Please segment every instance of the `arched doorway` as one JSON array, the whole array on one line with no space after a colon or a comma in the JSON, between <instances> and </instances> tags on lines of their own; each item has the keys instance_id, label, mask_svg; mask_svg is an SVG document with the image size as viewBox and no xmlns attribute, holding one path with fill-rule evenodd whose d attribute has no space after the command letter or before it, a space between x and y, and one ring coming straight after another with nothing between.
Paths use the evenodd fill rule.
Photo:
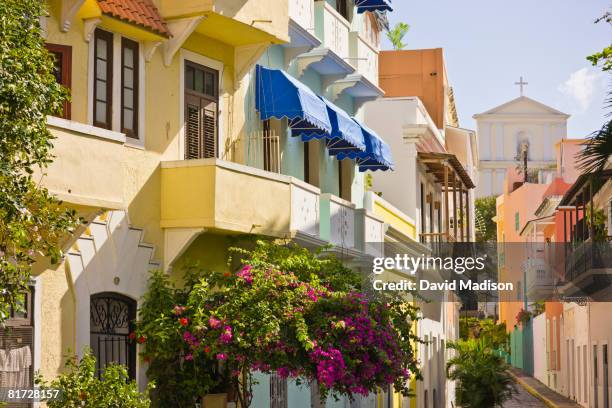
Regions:
<instances>
[{"instance_id":1,"label":"arched doorway","mask_svg":"<svg viewBox=\"0 0 612 408\"><path fill-rule=\"evenodd\" d=\"M96 358L96 367L98 376L109 363L118 363L126 366L130 379L135 379L136 367L136 349L135 342L129 339L129 334L136 316L136 301L128 297L112 292L105 292L92 295L90 299L90 344L93 354Z\"/></svg>"}]
</instances>

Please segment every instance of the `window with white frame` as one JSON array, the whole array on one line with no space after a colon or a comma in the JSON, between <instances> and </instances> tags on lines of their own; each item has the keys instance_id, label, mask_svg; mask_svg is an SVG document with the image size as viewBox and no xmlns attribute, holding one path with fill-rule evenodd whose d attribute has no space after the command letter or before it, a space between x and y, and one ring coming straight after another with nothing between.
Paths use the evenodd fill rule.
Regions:
<instances>
[{"instance_id":1,"label":"window with white frame","mask_svg":"<svg viewBox=\"0 0 612 408\"><path fill-rule=\"evenodd\" d=\"M141 82L140 44L138 42L99 28L94 31L93 58L92 122L94 126L112 130L120 131L133 140L141 140L140 122L140 113L141 100L140 96Z\"/></svg>"}]
</instances>

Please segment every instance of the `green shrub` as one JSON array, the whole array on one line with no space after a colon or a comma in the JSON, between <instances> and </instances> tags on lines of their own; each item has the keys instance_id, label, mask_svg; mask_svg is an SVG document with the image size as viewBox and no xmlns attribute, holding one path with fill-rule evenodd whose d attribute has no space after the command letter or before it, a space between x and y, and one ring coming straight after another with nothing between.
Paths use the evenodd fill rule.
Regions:
<instances>
[{"instance_id":1,"label":"green shrub","mask_svg":"<svg viewBox=\"0 0 612 408\"><path fill-rule=\"evenodd\" d=\"M509 400L516 391L515 382L509 371L509 367L503 359L495 354L491 344L484 339L471 339L466 341L461 340L455 343L449 343L448 348L455 350L455 355L447 363L447 374L449 379L456 381L456 405L465 408L484 408L501 407L505 401Z\"/></svg>"},{"instance_id":2,"label":"green shrub","mask_svg":"<svg viewBox=\"0 0 612 408\"><path fill-rule=\"evenodd\" d=\"M129 378L125 367L117 364L111 364L105 368L100 379L96 375L96 361L88 349L79 363L77 356L68 357L65 365L66 371L51 382L47 382L40 377L36 379L37 385L43 389L60 389L60 399L46 402L49 408L74 408L78 407L97 408L150 408L150 401L147 395L152 387L150 383L144 394L139 392L137 384Z\"/></svg>"}]
</instances>

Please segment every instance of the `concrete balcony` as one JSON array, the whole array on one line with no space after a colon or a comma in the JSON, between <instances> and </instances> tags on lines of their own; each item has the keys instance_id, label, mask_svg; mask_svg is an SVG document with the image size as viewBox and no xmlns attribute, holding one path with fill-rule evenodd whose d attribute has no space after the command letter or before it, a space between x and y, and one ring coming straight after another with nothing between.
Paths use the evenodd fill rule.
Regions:
<instances>
[{"instance_id":1,"label":"concrete balcony","mask_svg":"<svg viewBox=\"0 0 612 408\"><path fill-rule=\"evenodd\" d=\"M328 48L342 59L349 58L349 41L350 25L348 21L333 8L330 4L325 1L315 1L315 31L317 36L322 41L323 47Z\"/></svg>"},{"instance_id":2,"label":"concrete balcony","mask_svg":"<svg viewBox=\"0 0 612 408\"><path fill-rule=\"evenodd\" d=\"M331 194L322 194L320 198L321 219L320 238L339 248L350 249L356 249L358 244L355 238L355 204L349 202Z\"/></svg>"},{"instance_id":3,"label":"concrete balcony","mask_svg":"<svg viewBox=\"0 0 612 408\"><path fill-rule=\"evenodd\" d=\"M125 207L124 202L123 180L124 176L125 135L123 134L55 117L48 117L48 128L56 139L52 141L54 160L44 172L42 179L43 185L54 195L69 205L77 208L120 209ZM40 175L35 175L36 181Z\"/></svg>"},{"instance_id":4,"label":"concrete balcony","mask_svg":"<svg viewBox=\"0 0 612 408\"><path fill-rule=\"evenodd\" d=\"M349 50L350 62L357 68L357 73L362 75L374 85L378 87L378 51L357 32L350 32L349 36L350 40L349 45Z\"/></svg>"},{"instance_id":5,"label":"concrete balcony","mask_svg":"<svg viewBox=\"0 0 612 408\"><path fill-rule=\"evenodd\" d=\"M265 41L288 40L288 5L286 0L185 0L181 1L171 0L160 0L159 9L162 16L168 20L171 26L175 22L180 24L180 20L186 20L200 17L204 18L195 23L199 25L197 31L210 37L222 39L225 43L233 45L242 45L258 43Z\"/></svg>"},{"instance_id":6,"label":"concrete balcony","mask_svg":"<svg viewBox=\"0 0 612 408\"><path fill-rule=\"evenodd\" d=\"M305 30L308 31L314 32L315 25L314 12L314 2L309 0L289 0L289 18L292 20Z\"/></svg>"},{"instance_id":7,"label":"concrete balcony","mask_svg":"<svg viewBox=\"0 0 612 408\"><path fill-rule=\"evenodd\" d=\"M358 249L366 255L373 257L380 257L384 256L384 250L385 232L386 228L383 220L370 211L364 208L356 209L355 230Z\"/></svg>"},{"instance_id":8,"label":"concrete balcony","mask_svg":"<svg viewBox=\"0 0 612 408\"><path fill-rule=\"evenodd\" d=\"M523 263L526 279L526 291L529 301L534 301L543 300L550 296L553 292L554 286L554 279L549 266L543 258L529 258Z\"/></svg>"},{"instance_id":9,"label":"concrete balcony","mask_svg":"<svg viewBox=\"0 0 612 408\"><path fill-rule=\"evenodd\" d=\"M167 229L182 229L194 231L217 231L227 233L249 233L288 238L299 236L317 239L319 234L319 189L292 177L277 174L217 159L202 159L161 162L161 227Z\"/></svg>"},{"instance_id":10,"label":"concrete balcony","mask_svg":"<svg viewBox=\"0 0 612 408\"><path fill-rule=\"evenodd\" d=\"M417 242L417 235L416 224L413 219L384 199L370 191L365 194L364 206L377 217L390 227L390 229L400 236L407 240Z\"/></svg>"}]
</instances>

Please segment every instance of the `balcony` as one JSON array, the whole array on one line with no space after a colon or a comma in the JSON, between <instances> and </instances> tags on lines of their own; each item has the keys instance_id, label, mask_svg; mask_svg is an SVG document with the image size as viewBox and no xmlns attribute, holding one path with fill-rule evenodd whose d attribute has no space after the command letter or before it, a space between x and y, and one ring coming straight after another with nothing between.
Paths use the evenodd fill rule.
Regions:
<instances>
[{"instance_id":1,"label":"balcony","mask_svg":"<svg viewBox=\"0 0 612 408\"><path fill-rule=\"evenodd\" d=\"M354 204L331 194L322 194L320 200L321 221L320 234L321 239L326 241L337 247L345 249L356 249L358 243L355 238L355 206Z\"/></svg>"},{"instance_id":2,"label":"balcony","mask_svg":"<svg viewBox=\"0 0 612 408\"><path fill-rule=\"evenodd\" d=\"M357 32L351 32L349 36L350 38L349 48L350 61L356 68L358 73L362 75L374 85L378 86L378 51L370 44Z\"/></svg>"},{"instance_id":3,"label":"balcony","mask_svg":"<svg viewBox=\"0 0 612 408\"><path fill-rule=\"evenodd\" d=\"M302 28L307 31L314 31L315 24L314 19L314 2L310 0L289 0L289 17Z\"/></svg>"},{"instance_id":4,"label":"balcony","mask_svg":"<svg viewBox=\"0 0 612 408\"><path fill-rule=\"evenodd\" d=\"M161 173L161 227L168 229L194 229L232 233L249 233L288 238L299 236L317 238L319 234L319 189L292 177L277 174L217 159L201 159L163 162Z\"/></svg>"},{"instance_id":5,"label":"balcony","mask_svg":"<svg viewBox=\"0 0 612 408\"><path fill-rule=\"evenodd\" d=\"M562 289L564 295L569 297L589 295L596 301L610 301L610 295L607 290L612 283L612 242L588 242L578 243L574 249L573 244L567 244L567 252L565 264L565 284Z\"/></svg>"},{"instance_id":6,"label":"balcony","mask_svg":"<svg viewBox=\"0 0 612 408\"><path fill-rule=\"evenodd\" d=\"M322 42L324 47L328 48L338 56L343 59L349 57L349 40L350 26L349 22L336 11L330 4L325 1L315 1L315 32L317 36Z\"/></svg>"},{"instance_id":7,"label":"balcony","mask_svg":"<svg viewBox=\"0 0 612 408\"><path fill-rule=\"evenodd\" d=\"M357 243L358 249L367 255L374 257L380 257L384 256L385 224L383 220L372 212L364 208L356 210L356 215L355 226Z\"/></svg>"},{"instance_id":8,"label":"balcony","mask_svg":"<svg viewBox=\"0 0 612 408\"><path fill-rule=\"evenodd\" d=\"M379 196L370 191L366 193L365 200L365 207L369 210L376 216L385 222L393 230L408 240L416 241L416 224L410 217Z\"/></svg>"},{"instance_id":9,"label":"balcony","mask_svg":"<svg viewBox=\"0 0 612 408\"><path fill-rule=\"evenodd\" d=\"M554 291L554 278L551 269L544 259L540 258L530 258L523 263L526 279L526 290L527 296L530 302L534 302L542 300L547 300Z\"/></svg>"},{"instance_id":10,"label":"balcony","mask_svg":"<svg viewBox=\"0 0 612 408\"><path fill-rule=\"evenodd\" d=\"M198 27L196 31L213 38L217 38L228 44L235 45L241 45L252 44L270 40L274 42L288 40L288 7L287 0L279 0L274 2L274 8L269 0L242 0L238 1L218 0L200 0L196 1L190 0L181 1L171 0L160 0L158 7L161 14L171 25L182 20L204 17L197 21Z\"/></svg>"},{"instance_id":11,"label":"balcony","mask_svg":"<svg viewBox=\"0 0 612 408\"><path fill-rule=\"evenodd\" d=\"M123 134L59 118L48 117L48 127L55 138L52 153L56 158L45 171L42 180L44 185L51 193L71 206L108 209L117 209L124 208L123 179L124 173L125 135Z\"/></svg>"}]
</instances>

